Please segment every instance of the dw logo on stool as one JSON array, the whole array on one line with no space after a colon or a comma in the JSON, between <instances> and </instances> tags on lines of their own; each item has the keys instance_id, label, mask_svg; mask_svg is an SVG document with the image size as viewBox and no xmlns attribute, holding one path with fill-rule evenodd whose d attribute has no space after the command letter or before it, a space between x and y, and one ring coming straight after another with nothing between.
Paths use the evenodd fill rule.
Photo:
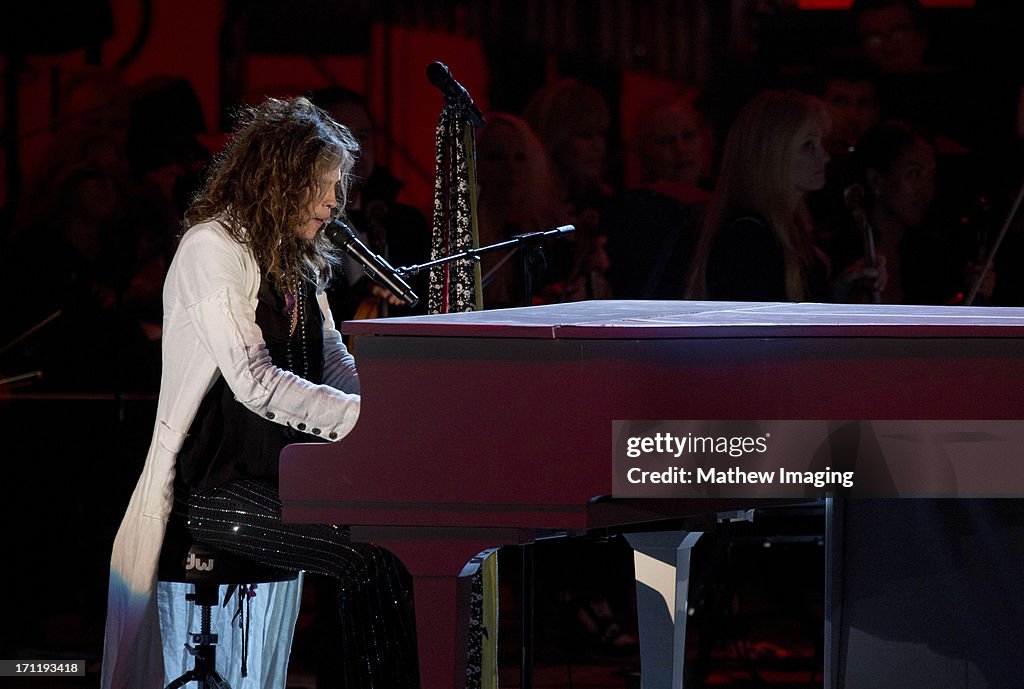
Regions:
<instances>
[{"instance_id":1,"label":"dw logo on stool","mask_svg":"<svg viewBox=\"0 0 1024 689\"><path fill-rule=\"evenodd\" d=\"M215 558L211 556L211 557L204 558L196 555L196 553L190 551L185 566L185 571L199 571L204 572L213 571L215 564Z\"/></svg>"}]
</instances>

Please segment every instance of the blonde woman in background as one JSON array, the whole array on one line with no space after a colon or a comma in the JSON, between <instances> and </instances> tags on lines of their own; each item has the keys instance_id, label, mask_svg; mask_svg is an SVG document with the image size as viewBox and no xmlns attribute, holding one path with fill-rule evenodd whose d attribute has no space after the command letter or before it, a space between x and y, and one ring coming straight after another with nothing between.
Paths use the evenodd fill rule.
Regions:
<instances>
[{"instance_id":1,"label":"blonde woman in background","mask_svg":"<svg viewBox=\"0 0 1024 689\"><path fill-rule=\"evenodd\" d=\"M822 253L815 247L810 219L805 203L806 193L822 188L829 156L821 143L830 123L823 105L816 98L793 91L766 91L753 98L740 112L729 133L724 150L720 173L697 245L687 291L688 298L748 301L826 301L829 297L827 264Z\"/></svg>"}]
</instances>

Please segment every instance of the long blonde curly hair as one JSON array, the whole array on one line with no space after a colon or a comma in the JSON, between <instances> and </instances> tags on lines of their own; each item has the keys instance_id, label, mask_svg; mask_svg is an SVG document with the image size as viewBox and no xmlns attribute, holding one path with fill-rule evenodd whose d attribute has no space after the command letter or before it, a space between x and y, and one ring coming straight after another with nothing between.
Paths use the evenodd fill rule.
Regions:
<instances>
[{"instance_id":1,"label":"long blonde curly hair","mask_svg":"<svg viewBox=\"0 0 1024 689\"><path fill-rule=\"evenodd\" d=\"M335 190L337 205L332 213L336 216L344 212L352 165L358 152L358 144L348 129L303 97L282 100L271 98L260 105L241 109L239 128L208 169L204 185L193 199L185 214L186 226L217 219L224 224L233 238L251 249L265 275L280 288L286 275L325 285L339 260L336 250L322 232L312 241L306 241L297 236L296 229L306 222L310 203L325 192L322 180L330 170L341 168L341 179Z\"/></svg>"}]
</instances>

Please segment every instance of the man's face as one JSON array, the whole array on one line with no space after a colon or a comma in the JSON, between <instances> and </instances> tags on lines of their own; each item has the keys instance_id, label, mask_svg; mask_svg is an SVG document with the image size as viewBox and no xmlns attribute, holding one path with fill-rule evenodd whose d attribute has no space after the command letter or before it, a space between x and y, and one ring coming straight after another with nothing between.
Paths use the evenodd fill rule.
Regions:
<instances>
[{"instance_id":1,"label":"man's face","mask_svg":"<svg viewBox=\"0 0 1024 689\"><path fill-rule=\"evenodd\" d=\"M679 105L660 108L647 119L645 129L638 137L638 152L645 169L646 176L652 181L664 181L697 183L701 173L702 153L700 124L698 115L693 109Z\"/></svg>"},{"instance_id":2,"label":"man's face","mask_svg":"<svg viewBox=\"0 0 1024 689\"><path fill-rule=\"evenodd\" d=\"M858 31L866 56L884 72L891 73L912 72L921 69L927 45L927 37L917 26L914 14L910 8L901 4L894 4L885 8L865 11L859 18Z\"/></svg>"},{"instance_id":3,"label":"man's face","mask_svg":"<svg viewBox=\"0 0 1024 689\"><path fill-rule=\"evenodd\" d=\"M360 150L352 171L352 179L353 187L357 187L369 177L375 165L374 131L370 118L365 109L353 102L340 105L336 105L330 108L330 113L337 122L347 127L360 146Z\"/></svg>"},{"instance_id":4,"label":"man's face","mask_svg":"<svg viewBox=\"0 0 1024 689\"><path fill-rule=\"evenodd\" d=\"M868 81L834 79L827 84L823 99L832 123L826 144L829 151L833 156L848 153L850 149L870 127L878 123L881 115L874 84Z\"/></svg>"}]
</instances>

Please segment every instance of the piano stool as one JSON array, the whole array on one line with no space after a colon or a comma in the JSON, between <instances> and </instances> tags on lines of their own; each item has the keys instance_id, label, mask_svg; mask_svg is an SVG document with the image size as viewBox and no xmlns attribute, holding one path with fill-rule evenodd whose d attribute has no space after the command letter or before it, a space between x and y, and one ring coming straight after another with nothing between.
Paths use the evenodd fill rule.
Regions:
<instances>
[{"instance_id":1,"label":"piano stool","mask_svg":"<svg viewBox=\"0 0 1024 689\"><path fill-rule=\"evenodd\" d=\"M216 670L216 653L217 635L211 632L211 609L219 603L218 591L221 585L244 585L294 580L297 576L297 571L268 566L191 539L184 524L172 517L169 523L158 571L158 581L194 584L194 592L187 594L185 598L201 608L201 632L190 634L192 645L184 644L195 660L194 667L168 684L164 689L177 689L191 682L197 682L199 689L232 689Z\"/></svg>"}]
</instances>

